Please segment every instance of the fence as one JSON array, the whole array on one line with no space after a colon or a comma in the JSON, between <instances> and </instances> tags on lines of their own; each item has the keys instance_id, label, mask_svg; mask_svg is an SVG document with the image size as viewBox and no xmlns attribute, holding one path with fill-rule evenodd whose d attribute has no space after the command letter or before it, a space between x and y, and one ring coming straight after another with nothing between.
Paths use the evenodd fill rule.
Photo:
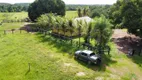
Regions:
<instances>
[{"instance_id":1,"label":"fence","mask_svg":"<svg viewBox=\"0 0 142 80\"><path fill-rule=\"evenodd\" d=\"M13 34L16 32L19 32L20 34L24 31L26 31L26 33L33 33L34 32L44 34L44 36L49 35L53 38L54 41L55 39L56 43L61 43L66 44L64 43L69 44L70 44L70 46L76 47L78 49L86 49L86 48L90 50L95 50L93 51L99 52L97 47L94 47L89 44L89 46L87 43L87 45L83 43L76 40L75 41L73 37L67 37L62 35L62 36L58 34L52 33L49 31L38 28L32 29L27 29L29 28L25 29L21 29L17 28L18 29L4 30L3 31L1 30L3 33L1 34L6 35L10 33ZM101 53L108 52L108 55L110 53L110 49L106 49L102 51L100 51Z\"/></svg>"}]
</instances>

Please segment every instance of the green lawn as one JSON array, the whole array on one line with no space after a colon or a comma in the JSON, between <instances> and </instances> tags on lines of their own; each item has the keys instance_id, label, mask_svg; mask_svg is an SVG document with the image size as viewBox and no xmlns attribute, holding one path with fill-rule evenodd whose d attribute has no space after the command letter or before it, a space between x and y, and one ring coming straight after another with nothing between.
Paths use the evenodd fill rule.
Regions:
<instances>
[{"instance_id":1,"label":"green lawn","mask_svg":"<svg viewBox=\"0 0 142 80\"><path fill-rule=\"evenodd\" d=\"M24 23L2 23L4 24L0 25L0 30L8 30L18 28L23 27Z\"/></svg>"},{"instance_id":2,"label":"green lawn","mask_svg":"<svg viewBox=\"0 0 142 80\"><path fill-rule=\"evenodd\" d=\"M25 24L23 23L2 23L4 24L0 25L0 34L3 34L4 30L7 30L16 29L21 27Z\"/></svg>"},{"instance_id":3,"label":"green lawn","mask_svg":"<svg viewBox=\"0 0 142 80\"><path fill-rule=\"evenodd\" d=\"M80 61L76 61L73 57L73 53L68 52L75 49L72 49L74 48L69 46L70 43L63 42L61 43L55 39L49 36L44 37L43 35L39 34L24 33L24 31L21 35L19 32L14 33L16 34L12 34L4 35L0 36L0 47L0 80L82 80L86 79L91 80L100 79L105 80L103 79L114 80L124 80L141 79L142 72L142 66L141 68L142 62L140 61L142 61L141 57L135 56L134 58L136 59L130 59L125 55L121 53L118 54L118 52L115 47L114 43L110 43L112 49L110 58L108 55L103 55L103 64L99 67L98 67L94 65L90 66ZM28 66L29 62L31 65L31 70L29 71Z\"/></svg>"}]
</instances>

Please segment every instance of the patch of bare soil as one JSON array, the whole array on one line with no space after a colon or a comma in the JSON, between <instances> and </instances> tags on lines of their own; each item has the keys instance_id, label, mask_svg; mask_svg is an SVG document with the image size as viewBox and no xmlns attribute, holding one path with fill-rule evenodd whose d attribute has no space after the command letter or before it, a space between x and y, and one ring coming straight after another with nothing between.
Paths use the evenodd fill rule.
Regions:
<instances>
[{"instance_id":1,"label":"patch of bare soil","mask_svg":"<svg viewBox=\"0 0 142 80\"><path fill-rule=\"evenodd\" d=\"M76 76L85 76L85 73L83 72L80 72L76 73Z\"/></svg>"},{"instance_id":2,"label":"patch of bare soil","mask_svg":"<svg viewBox=\"0 0 142 80\"><path fill-rule=\"evenodd\" d=\"M142 42L141 38L138 37L134 35L126 33L128 32L120 29L115 29L114 31L114 35L113 33L112 38L114 42L117 46L117 48L118 50L123 52L127 54L129 49L133 49L137 52L139 52L142 47Z\"/></svg>"},{"instance_id":3,"label":"patch of bare soil","mask_svg":"<svg viewBox=\"0 0 142 80\"><path fill-rule=\"evenodd\" d=\"M33 30L33 28L31 26L35 25L31 23L26 23L23 25L24 26L19 29L21 30L25 30L25 31L33 33L37 31Z\"/></svg>"},{"instance_id":4,"label":"patch of bare soil","mask_svg":"<svg viewBox=\"0 0 142 80\"><path fill-rule=\"evenodd\" d=\"M99 76L101 77L96 77L95 80L104 80L104 77L103 77Z\"/></svg>"},{"instance_id":5,"label":"patch of bare soil","mask_svg":"<svg viewBox=\"0 0 142 80\"><path fill-rule=\"evenodd\" d=\"M64 63L64 66L69 67L73 65L70 63Z\"/></svg>"}]
</instances>

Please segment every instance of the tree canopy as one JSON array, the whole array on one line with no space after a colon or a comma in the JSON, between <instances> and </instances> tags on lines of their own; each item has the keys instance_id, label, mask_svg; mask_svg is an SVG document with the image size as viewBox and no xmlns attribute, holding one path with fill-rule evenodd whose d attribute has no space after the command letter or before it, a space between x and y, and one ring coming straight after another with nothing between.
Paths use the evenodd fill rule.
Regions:
<instances>
[{"instance_id":1,"label":"tree canopy","mask_svg":"<svg viewBox=\"0 0 142 80\"><path fill-rule=\"evenodd\" d=\"M111 30L112 24L111 25L108 19L107 20L105 16L101 15L101 17L99 18L95 18L96 22L95 20L94 26L91 32L91 34L92 38L93 38L97 41L97 45L101 47L105 47L109 41L112 34L112 28Z\"/></svg>"},{"instance_id":2,"label":"tree canopy","mask_svg":"<svg viewBox=\"0 0 142 80\"><path fill-rule=\"evenodd\" d=\"M61 0L36 0L36 1L32 3L29 7L28 12L29 18L33 21L35 21L39 16L40 18L40 15L47 13L54 13L58 15L64 16L65 14L65 3Z\"/></svg>"},{"instance_id":3,"label":"tree canopy","mask_svg":"<svg viewBox=\"0 0 142 80\"><path fill-rule=\"evenodd\" d=\"M20 3L12 4L4 3L0 3L0 12L16 12L27 11L29 6L29 3Z\"/></svg>"},{"instance_id":4,"label":"tree canopy","mask_svg":"<svg viewBox=\"0 0 142 80\"><path fill-rule=\"evenodd\" d=\"M123 28L127 28L129 33L135 34L136 35L142 37L142 25L141 27L142 19L142 1L138 0L118 0L116 4L115 4L111 7L110 16L111 20L112 18L112 22L116 27Z\"/></svg>"}]
</instances>

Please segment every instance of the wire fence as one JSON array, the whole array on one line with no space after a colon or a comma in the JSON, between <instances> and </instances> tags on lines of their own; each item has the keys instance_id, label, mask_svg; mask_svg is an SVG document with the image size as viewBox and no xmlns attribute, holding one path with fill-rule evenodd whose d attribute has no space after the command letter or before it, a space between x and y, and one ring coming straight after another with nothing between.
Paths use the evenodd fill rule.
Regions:
<instances>
[{"instance_id":1,"label":"wire fence","mask_svg":"<svg viewBox=\"0 0 142 80\"><path fill-rule=\"evenodd\" d=\"M4 30L0 30L0 36L3 35L13 34L18 33L22 34L23 33L39 33L43 35L44 37L43 38L48 35L48 36L52 37L52 41L56 41L54 42L62 44L68 44L66 45L71 46L77 49L85 49L92 50L98 53L103 53L108 52L109 55L110 51L110 48L106 47L108 48L101 50L100 51L98 47L94 46L93 46L90 44L85 43L76 39L79 39L75 37L75 38L71 36L69 37L61 35L54 33L52 33L52 32L48 30L44 30L39 28L29 29L28 28L26 29L17 28L17 29Z\"/></svg>"}]
</instances>

